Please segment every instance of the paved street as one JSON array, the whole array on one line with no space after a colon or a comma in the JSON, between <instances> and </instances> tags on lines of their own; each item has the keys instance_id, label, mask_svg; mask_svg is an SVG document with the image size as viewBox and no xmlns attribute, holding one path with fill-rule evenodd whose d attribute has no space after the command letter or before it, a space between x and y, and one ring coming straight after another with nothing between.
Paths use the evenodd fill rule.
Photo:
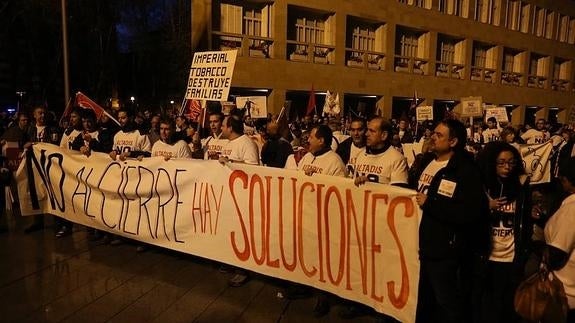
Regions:
<instances>
[{"instance_id":1,"label":"paved street","mask_svg":"<svg viewBox=\"0 0 575 323\"><path fill-rule=\"evenodd\" d=\"M280 281L260 275L253 275L249 283L239 288L228 287L227 280L233 274L220 272L218 263L192 256L156 248L137 254L135 245L127 243L117 246L112 246L90 241L85 228L77 226L71 236L58 239L54 237L51 216L46 220L46 230L27 234L22 232L31 219L9 216L0 220L7 223L8 232L0 233L0 309L2 322L241 322L349 322L338 317L339 305L334 306L328 315L320 319L313 318L312 312L316 297L291 301L277 296L282 289ZM352 320L354 322L374 322L376 317L369 315Z\"/></svg>"}]
</instances>

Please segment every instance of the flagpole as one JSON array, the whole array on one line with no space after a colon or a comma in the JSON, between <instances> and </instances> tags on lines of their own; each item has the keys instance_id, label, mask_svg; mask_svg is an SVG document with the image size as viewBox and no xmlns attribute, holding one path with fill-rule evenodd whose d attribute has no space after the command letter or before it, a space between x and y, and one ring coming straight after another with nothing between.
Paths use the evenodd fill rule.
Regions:
<instances>
[{"instance_id":1,"label":"flagpole","mask_svg":"<svg viewBox=\"0 0 575 323\"><path fill-rule=\"evenodd\" d=\"M66 1L67 0L61 0L61 9L62 31L63 55L64 91L64 98L65 96L64 102L66 102L70 97L69 74L68 56L67 25Z\"/></svg>"}]
</instances>

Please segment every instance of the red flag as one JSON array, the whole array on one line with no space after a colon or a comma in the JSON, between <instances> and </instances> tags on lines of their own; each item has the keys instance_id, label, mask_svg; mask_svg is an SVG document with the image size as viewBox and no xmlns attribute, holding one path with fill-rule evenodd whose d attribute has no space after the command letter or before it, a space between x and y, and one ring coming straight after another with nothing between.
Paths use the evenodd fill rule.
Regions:
<instances>
[{"instance_id":1,"label":"red flag","mask_svg":"<svg viewBox=\"0 0 575 323\"><path fill-rule=\"evenodd\" d=\"M315 93L314 88L312 83L312 86L309 97L308 102L307 108L306 115L309 115L315 112L316 106Z\"/></svg>"},{"instance_id":2,"label":"red flag","mask_svg":"<svg viewBox=\"0 0 575 323\"><path fill-rule=\"evenodd\" d=\"M201 101L199 100L188 99L184 99L184 101L179 114L185 116L188 120L196 122L200 122L200 117L202 112Z\"/></svg>"},{"instance_id":3,"label":"red flag","mask_svg":"<svg viewBox=\"0 0 575 323\"><path fill-rule=\"evenodd\" d=\"M75 101L76 105L81 107L85 109L92 109L95 113L98 119L104 114L109 118L119 125L121 124L112 116L108 113L103 108L81 92L77 92Z\"/></svg>"}]
</instances>

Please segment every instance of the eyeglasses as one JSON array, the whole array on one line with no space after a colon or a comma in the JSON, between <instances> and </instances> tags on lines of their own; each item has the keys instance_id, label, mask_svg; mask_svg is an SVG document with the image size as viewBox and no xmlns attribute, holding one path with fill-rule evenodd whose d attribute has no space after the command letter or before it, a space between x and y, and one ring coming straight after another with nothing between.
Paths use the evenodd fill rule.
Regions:
<instances>
[{"instance_id":1,"label":"eyeglasses","mask_svg":"<svg viewBox=\"0 0 575 323\"><path fill-rule=\"evenodd\" d=\"M510 161L502 160L497 160L496 163L497 166L500 167L505 167L503 166L508 165L510 167L515 167L517 164L516 160L508 160Z\"/></svg>"}]
</instances>

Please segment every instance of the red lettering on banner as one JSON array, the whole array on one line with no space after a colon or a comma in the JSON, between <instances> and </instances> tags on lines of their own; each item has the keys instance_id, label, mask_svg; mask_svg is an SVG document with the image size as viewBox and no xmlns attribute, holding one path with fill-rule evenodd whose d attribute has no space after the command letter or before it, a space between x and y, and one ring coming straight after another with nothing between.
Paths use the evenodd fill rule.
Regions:
<instances>
[{"instance_id":1,"label":"red lettering on banner","mask_svg":"<svg viewBox=\"0 0 575 323\"><path fill-rule=\"evenodd\" d=\"M238 203L235 192L234 185L235 180L238 179L243 182L243 187L245 190L248 186L248 176L245 172L238 170L233 171L229 178L229 187L236 210L236 214L239 219L242 231L242 235L244 239L244 250L240 251L237 246L235 238L236 232L231 231L230 236L233 250L239 260L243 261L247 261L250 256L250 248L249 244L248 235L246 231L246 226L243 220L242 215Z\"/></svg>"},{"instance_id":2,"label":"red lettering on banner","mask_svg":"<svg viewBox=\"0 0 575 323\"><path fill-rule=\"evenodd\" d=\"M271 260L270 251L270 242L271 220L271 182L272 176L266 176L266 189L268 193L266 197L266 214L265 219L266 223L265 230L265 251L266 265L275 268L279 268L279 259ZM278 185L280 194L279 193L280 209L283 198L283 189L282 185L284 180L280 176Z\"/></svg>"},{"instance_id":3,"label":"red lettering on banner","mask_svg":"<svg viewBox=\"0 0 575 323\"><path fill-rule=\"evenodd\" d=\"M330 186L326 193L324 205L330 205L330 196L335 195L339 208L340 234L340 243L338 272L335 280L331 268L330 231L330 225L328 217L328 208L326 207L324 213L325 229L326 251L326 255L327 271L330 282L334 285L339 286L343 277L346 258L346 244L347 246L346 235L345 214L341 195L338 189L334 186Z\"/></svg>"},{"instance_id":4,"label":"red lettering on banner","mask_svg":"<svg viewBox=\"0 0 575 323\"><path fill-rule=\"evenodd\" d=\"M265 211L265 199L262 180L257 174L252 176L250 181L249 202L249 215L251 246L253 257L257 265L262 265L265 260L264 258L266 254L265 245L266 238L265 233L265 215L263 214ZM254 194L254 188L257 184L259 186L259 190L260 196L259 195L261 221L260 225L261 235L261 256L259 259L256 250L256 244L254 222Z\"/></svg>"},{"instance_id":5,"label":"red lettering on banner","mask_svg":"<svg viewBox=\"0 0 575 323\"><path fill-rule=\"evenodd\" d=\"M372 275L371 298L379 302L383 302L383 296L376 295L376 276L375 276L377 272L375 266L375 253L381 253L381 245L375 243L375 233L377 224L375 220L376 220L376 209L378 200L383 200L387 205L389 196L386 194L374 194L371 199L372 203L371 216L372 221L371 226L371 251L372 269L371 267Z\"/></svg>"},{"instance_id":6,"label":"red lettering on banner","mask_svg":"<svg viewBox=\"0 0 575 323\"><path fill-rule=\"evenodd\" d=\"M311 187L311 192L315 192L314 184L310 182L305 182L301 187L299 192L298 201L299 203L297 212L297 232L298 258L300 265L304 273L307 277L311 277L315 275L317 271L317 268L313 267L310 271L307 267L304 260L303 235L303 199L304 191L306 187ZM320 235L318 231L318 238Z\"/></svg>"},{"instance_id":7,"label":"red lettering on banner","mask_svg":"<svg viewBox=\"0 0 575 323\"><path fill-rule=\"evenodd\" d=\"M350 190L346 190L347 219L347 227L348 245L351 244L352 235L351 232L352 223L354 224L356 241L358 246L358 250L362 284L362 291L365 296L367 293L367 231L367 207L371 191L365 191L364 196L363 221L362 224L363 230L361 236L358 227L357 219L353 197ZM351 249L349 246L347 250L346 285L346 290L352 290L351 285L351 277L350 279L351 269L350 267L351 263Z\"/></svg>"},{"instance_id":8,"label":"red lettering on banner","mask_svg":"<svg viewBox=\"0 0 575 323\"><path fill-rule=\"evenodd\" d=\"M399 251L400 258L401 274L402 275L400 292L398 296L395 295L395 281L387 281L388 297L393 306L399 309L403 308L407 303L410 290L409 281L409 277L405 257L400 239L399 239L395 225L395 211L397 206L403 204L405 208L404 216L408 218L413 216L415 213L413 202L410 197L400 196L402 197L397 197L392 200L388 208L387 219L388 226L393 236Z\"/></svg>"},{"instance_id":9,"label":"red lettering on banner","mask_svg":"<svg viewBox=\"0 0 575 323\"><path fill-rule=\"evenodd\" d=\"M317 235L319 255L319 271L320 275L319 280L321 282L325 282L323 263L324 265L323 256L323 250L322 227L321 219L322 213L322 207L323 205L321 197L321 193L324 186L323 184L317 184L316 200L317 214Z\"/></svg>"},{"instance_id":10,"label":"red lettering on banner","mask_svg":"<svg viewBox=\"0 0 575 323\"><path fill-rule=\"evenodd\" d=\"M285 256L284 241L283 209L283 186L280 184L283 183L283 177L280 177L279 206L279 242L282 261L283 266L289 271L292 272L295 270L297 263L296 247L297 219L296 213L297 207L295 195L297 179L295 178L291 178L292 186L292 191L294 194L292 201L292 234L292 249L293 261L292 263L288 263Z\"/></svg>"}]
</instances>

